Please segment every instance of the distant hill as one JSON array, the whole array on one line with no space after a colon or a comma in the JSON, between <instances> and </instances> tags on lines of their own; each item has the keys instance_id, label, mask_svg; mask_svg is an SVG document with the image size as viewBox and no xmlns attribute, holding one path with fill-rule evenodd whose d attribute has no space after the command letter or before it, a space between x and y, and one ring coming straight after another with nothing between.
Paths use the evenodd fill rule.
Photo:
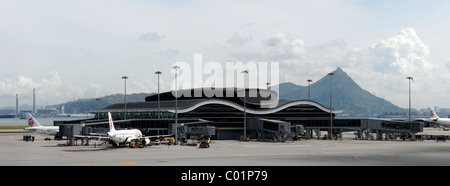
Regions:
<instances>
[{"instance_id":1,"label":"distant hill","mask_svg":"<svg viewBox=\"0 0 450 186\"><path fill-rule=\"evenodd\" d=\"M102 109L110 105L118 103L123 103L124 101L124 94L115 94L107 96L103 97L100 97L98 103L95 98L81 99L60 104L55 105L47 106L47 108L57 108L59 109L63 104L64 106L65 113L87 113L94 110L101 109ZM145 97L155 94L153 93L139 93L137 94L127 94L127 102L141 102L145 101Z\"/></svg>"},{"instance_id":2,"label":"distant hill","mask_svg":"<svg viewBox=\"0 0 450 186\"><path fill-rule=\"evenodd\" d=\"M343 110L343 114L348 114L348 116L376 116L386 112L406 112L406 109L403 109L381 98L375 96L363 89L350 78L341 68L337 68L333 73L332 82L333 108L339 110ZM328 75L325 76L311 85L311 99L320 103L325 106L329 107L330 103L330 80ZM283 83L279 85L279 94L280 99L308 99L308 86L303 86L292 84L294 83Z\"/></svg>"},{"instance_id":3,"label":"distant hill","mask_svg":"<svg viewBox=\"0 0 450 186\"><path fill-rule=\"evenodd\" d=\"M0 108L0 114L15 114L15 112L16 108L12 106L6 106L8 107L4 107ZM19 108L20 111L28 110L31 111L33 107L32 105L20 105ZM38 104L37 108L41 108L43 106L39 105Z\"/></svg>"}]
</instances>

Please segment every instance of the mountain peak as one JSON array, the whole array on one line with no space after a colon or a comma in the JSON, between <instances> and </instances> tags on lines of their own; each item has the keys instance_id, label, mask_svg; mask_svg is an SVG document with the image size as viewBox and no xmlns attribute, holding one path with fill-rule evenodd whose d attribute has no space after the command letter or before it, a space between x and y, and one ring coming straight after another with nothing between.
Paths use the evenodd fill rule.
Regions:
<instances>
[{"instance_id":1,"label":"mountain peak","mask_svg":"<svg viewBox=\"0 0 450 186\"><path fill-rule=\"evenodd\" d=\"M339 67L338 66L336 70L331 73L334 73L335 75L338 74L345 74L346 76L346 73L342 70L343 69Z\"/></svg>"},{"instance_id":2,"label":"mountain peak","mask_svg":"<svg viewBox=\"0 0 450 186\"><path fill-rule=\"evenodd\" d=\"M331 82L333 101L333 108L345 111L341 114L349 114L349 116L373 116L385 112L396 112L402 109L385 100L375 96L363 89L341 68L337 66L337 69L333 71L334 75L333 74ZM325 76L311 85L311 99L320 103L325 106L329 106L330 90L330 77L327 73ZM293 83L284 83L280 85L280 92L279 94L281 99L308 99L309 95L308 87L299 86L295 87Z\"/></svg>"},{"instance_id":3,"label":"mountain peak","mask_svg":"<svg viewBox=\"0 0 450 186\"><path fill-rule=\"evenodd\" d=\"M341 67L337 67L336 70L335 70L330 73L333 73L333 79L344 77L347 77L351 79L345 71L344 73L344 71ZM328 74L327 75L328 77Z\"/></svg>"},{"instance_id":4,"label":"mountain peak","mask_svg":"<svg viewBox=\"0 0 450 186\"><path fill-rule=\"evenodd\" d=\"M345 84L346 85L356 86L359 87L347 73L343 71L343 69L339 67L337 67L337 69L330 73L333 73L332 82L333 86L341 85ZM319 80L314 84L311 86L316 86L324 84L329 86L329 75L327 74Z\"/></svg>"}]
</instances>

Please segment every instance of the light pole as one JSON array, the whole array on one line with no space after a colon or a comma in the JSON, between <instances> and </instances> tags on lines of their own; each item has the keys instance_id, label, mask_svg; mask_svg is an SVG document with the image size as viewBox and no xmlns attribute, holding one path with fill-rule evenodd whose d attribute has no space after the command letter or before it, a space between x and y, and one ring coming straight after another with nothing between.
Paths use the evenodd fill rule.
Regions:
<instances>
[{"instance_id":1,"label":"light pole","mask_svg":"<svg viewBox=\"0 0 450 186\"><path fill-rule=\"evenodd\" d=\"M157 74L158 78L158 119L160 119L161 112L160 107L160 74L162 74L162 72L160 71L156 71L155 74Z\"/></svg>"},{"instance_id":2,"label":"light pole","mask_svg":"<svg viewBox=\"0 0 450 186\"><path fill-rule=\"evenodd\" d=\"M177 79L178 69L180 69L180 67L178 66L174 66L171 68L175 70L175 88L176 92L175 97L175 143L176 145L178 140L177 129L178 125L177 122L178 124L178 119L177 102L177 90L178 88L177 83Z\"/></svg>"},{"instance_id":3,"label":"light pole","mask_svg":"<svg viewBox=\"0 0 450 186\"><path fill-rule=\"evenodd\" d=\"M413 81L413 77L409 77L405 78L408 79L409 83L409 122L411 122L411 81Z\"/></svg>"},{"instance_id":4,"label":"light pole","mask_svg":"<svg viewBox=\"0 0 450 186\"><path fill-rule=\"evenodd\" d=\"M307 80L308 84L308 99L311 100L311 91L310 87L311 83L313 80L309 79Z\"/></svg>"},{"instance_id":5,"label":"light pole","mask_svg":"<svg viewBox=\"0 0 450 186\"><path fill-rule=\"evenodd\" d=\"M127 88L126 90L126 80L130 77L126 76L122 76L124 77L120 78L125 80L124 83L125 81L124 92L124 110L125 108L124 112L125 112L124 120L126 120L127 109L127 105L126 105L127 103L126 94L127 96L126 92Z\"/></svg>"},{"instance_id":6,"label":"light pole","mask_svg":"<svg viewBox=\"0 0 450 186\"><path fill-rule=\"evenodd\" d=\"M240 73L244 73L244 141L246 140L246 90L245 81L246 77L245 79L246 76L245 75L248 74L248 70L245 70Z\"/></svg>"},{"instance_id":7,"label":"light pole","mask_svg":"<svg viewBox=\"0 0 450 186\"><path fill-rule=\"evenodd\" d=\"M100 98L96 98L95 100L97 108L97 119L101 118L100 117L99 114L100 116L99 108L99 104Z\"/></svg>"},{"instance_id":8,"label":"light pole","mask_svg":"<svg viewBox=\"0 0 450 186\"><path fill-rule=\"evenodd\" d=\"M332 113L332 75L333 77L334 73L328 73L328 76L330 76L330 139L332 139L333 124Z\"/></svg>"}]
</instances>

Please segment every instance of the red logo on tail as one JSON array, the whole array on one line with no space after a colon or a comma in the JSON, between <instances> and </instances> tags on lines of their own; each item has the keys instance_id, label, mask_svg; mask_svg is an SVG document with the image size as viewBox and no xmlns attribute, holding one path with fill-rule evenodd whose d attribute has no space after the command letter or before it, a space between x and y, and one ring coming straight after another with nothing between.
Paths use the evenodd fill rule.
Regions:
<instances>
[{"instance_id":1,"label":"red logo on tail","mask_svg":"<svg viewBox=\"0 0 450 186\"><path fill-rule=\"evenodd\" d=\"M34 123L32 118L29 118L28 123L29 126L32 127L33 127Z\"/></svg>"}]
</instances>

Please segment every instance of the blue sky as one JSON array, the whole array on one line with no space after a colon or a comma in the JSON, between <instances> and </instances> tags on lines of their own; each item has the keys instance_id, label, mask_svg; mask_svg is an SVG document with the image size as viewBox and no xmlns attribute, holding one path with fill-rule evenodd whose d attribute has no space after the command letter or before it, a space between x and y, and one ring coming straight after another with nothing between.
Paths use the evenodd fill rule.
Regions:
<instances>
[{"instance_id":1,"label":"blue sky","mask_svg":"<svg viewBox=\"0 0 450 186\"><path fill-rule=\"evenodd\" d=\"M31 104L32 89L37 88L39 97L38 104L42 105L59 103L80 98L90 98L123 92L123 75L129 76L128 93L155 92L157 87L155 71L162 70L162 90L169 90L173 79L170 68L177 61L193 62L193 54L202 53L204 63L211 61L225 62L230 61L278 61L280 65L280 81L306 85L306 79L318 79L339 66L365 89L402 107L407 107L407 85L406 76L415 76L413 106L419 108L430 106L450 107L450 101L446 98L449 91L445 86L449 79L450 55L447 48L450 43L450 1L420 1L410 0L378 1L367 0L271 1L106 1L99 0L73 1L46 0L42 1L12 1L0 0L0 68L0 107L15 105L15 94L19 93L23 104Z\"/></svg>"}]
</instances>

